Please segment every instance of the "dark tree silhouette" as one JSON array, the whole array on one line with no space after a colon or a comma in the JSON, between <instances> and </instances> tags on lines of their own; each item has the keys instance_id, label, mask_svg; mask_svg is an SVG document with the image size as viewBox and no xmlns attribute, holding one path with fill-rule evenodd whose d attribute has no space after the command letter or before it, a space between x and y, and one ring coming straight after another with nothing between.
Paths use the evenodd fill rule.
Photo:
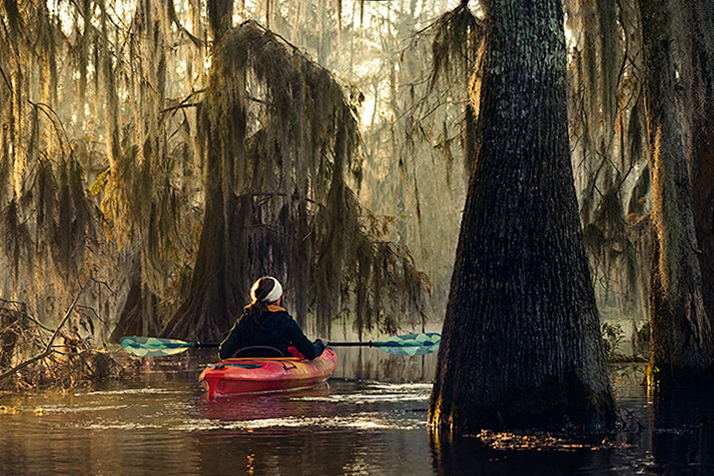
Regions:
<instances>
[{"instance_id":1,"label":"dark tree silhouette","mask_svg":"<svg viewBox=\"0 0 714 476\"><path fill-rule=\"evenodd\" d=\"M645 90L653 182L652 244L653 248L650 281L650 337L651 351L648 378L649 382L666 384L701 381L703 375L710 372L714 363L714 339L703 301L702 282L692 204L692 195L686 155L683 146L683 132L675 87L676 75L673 46L675 27L674 1L669 0L639 0L646 71Z\"/></svg>"},{"instance_id":2,"label":"dark tree silhouette","mask_svg":"<svg viewBox=\"0 0 714 476\"><path fill-rule=\"evenodd\" d=\"M493 0L490 5L480 103L480 147L470 184L459 240L435 382L429 409L429 423L434 433L460 434L492 427L559 429L571 424L592 429L614 422L614 403L609 384L595 300L583 243L570 161L566 103L566 63L562 3L557 0L526 2L511 0Z\"/></svg>"},{"instance_id":3,"label":"dark tree silhouette","mask_svg":"<svg viewBox=\"0 0 714 476\"><path fill-rule=\"evenodd\" d=\"M682 10L681 15L687 28L678 29L684 32L684 46L681 50L684 57L681 62L685 70L691 77L684 107L685 117L689 115L692 142L690 164L690 172L692 181L693 211L699 251L698 255L702 277L702 292L705 309L710 322L714 328L714 9L710 3L703 0L680 1Z\"/></svg>"}]
</instances>

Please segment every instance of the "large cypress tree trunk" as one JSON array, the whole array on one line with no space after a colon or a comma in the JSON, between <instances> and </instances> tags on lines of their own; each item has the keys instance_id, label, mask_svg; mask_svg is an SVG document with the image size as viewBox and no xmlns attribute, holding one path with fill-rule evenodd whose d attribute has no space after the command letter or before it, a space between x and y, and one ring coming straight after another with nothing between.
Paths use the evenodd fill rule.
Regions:
<instances>
[{"instance_id":1,"label":"large cypress tree trunk","mask_svg":"<svg viewBox=\"0 0 714 476\"><path fill-rule=\"evenodd\" d=\"M683 135L675 87L676 75L672 45L676 13L673 0L638 0L641 15L646 72L645 91L653 180L653 249L650 280L651 338L651 354L648 376L650 383L670 384L687 381L693 382L712 367L714 346L711 327L704 308L701 273L698 258L698 249L692 209L692 197L683 140Z\"/></svg>"},{"instance_id":2,"label":"large cypress tree trunk","mask_svg":"<svg viewBox=\"0 0 714 476\"><path fill-rule=\"evenodd\" d=\"M471 180L461 229L428 421L433 431L461 434L485 428L529 428L560 429L572 424L594 428L614 421L614 404L607 375L597 310L582 238L570 159L566 104L566 58L561 1L493 0L490 4L486 66L481 92L481 145Z\"/></svg>"},{"instance_id":3,"label":"large cypress tree trunk","mask_svg":"<svg viewBox=\"0 0 714 476\"><path fill-rule=\"evenodd\" d=\"M191 340L220 341L237 314L239 308L237 304L239 293L248 287L247 283L236 283L236 276L241 274L235 266L234 252L230 250L234 237L230 233L233 216L232 211L236 209L237 201L231 185L226 183L227 177L232 177L232 165L233 155L225 153L216 127L211 127L208 133L205 173L206 194L204 222L199 242L199 249L188 293L181 305L162 332L163 336ZM236 127L225 127L230 130Z\"/></svg>"},{"instance_id":4,"label":"large cypress tree trunk","mask_svg":"<svg viewBox=\"0 0 714 476\"><path fill-rule=\"evenodd\" d=\"M241 273L235 268L232 247L231 225L237 203L233 182L234 164L246 154L243 145L245 130L242 111L231 112L219 117L219 124L212 121L211 114L206 111L207 106L203 105L199 108L198 119L203 128L205 154L205 212L198 253L189 291L182 304L163 330L161 335L192 340L220 340L237 313L236 294L246 287L246 283L236 283L235 277ZM230 28L233 11L233 2L211 0L206 3L214 45L219 45L222 38ZM213 85L208 94L210 100L224 92ZM220 80L212 76L211 80L220 84ZM235 136L239 140L231 140Z\"/></svg>"}]
</instances>

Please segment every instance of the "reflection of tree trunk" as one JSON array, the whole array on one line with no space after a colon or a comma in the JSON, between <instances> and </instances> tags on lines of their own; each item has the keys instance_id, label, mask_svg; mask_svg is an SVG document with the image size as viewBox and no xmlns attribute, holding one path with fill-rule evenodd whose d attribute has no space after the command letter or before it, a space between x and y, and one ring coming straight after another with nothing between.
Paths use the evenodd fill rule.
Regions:
<instances>
[{"instance_id":1,"label":"reflection of tree trunk","mask_svg":"<svg viewBox=\"0 0 714 476\"><path fill-rule=\"evenodd\" d=\"M711 450L714 440L714 428L711 424L714 419L714 408L711 404L714 393L711 388L695 391L690 389L669 387L654 396L650 410L651 421L650 428L650 448L654 461L653 472L657 474L687 474L688 467L692 474L709 474L714 465L714 454Z\"/></svg>"},{"instance_id":2,"label":"reflection of tree trunk","mask_svg":"<svg viewBox=\"0 0 714 476\"><path fill-rule=\"evenodd\" d=\"M646 72L645 89L653 181L653 210L652 214L653 244L650 283L651 329L651 356L648 376L663 383L683 381L710 368L714 362L714 341L710 324L704 308L701 273L697 253L698 248L692 210L692 197L683 141L683 135L675 87L676 74L672 46L675 14L673 0L638 0L641 13Z\"/></svg>"},{"instance_id":3,"label":"reflection of tree trunk","mask_svg":"<svg viewBox=\"0 0 714 476\"><path fill-rule=\"evenodd\" d=\"M493 427L562 428L568 424L596 427L614 421L614 404L609 386L595 300L582 238L570 159L566 103L566 61L562 1L522 2L515 0L492 0L480 110L481 137L479 153L471 180L461 230L429 416L431 428L457 434Z\"/></svg>"}]
</instances>

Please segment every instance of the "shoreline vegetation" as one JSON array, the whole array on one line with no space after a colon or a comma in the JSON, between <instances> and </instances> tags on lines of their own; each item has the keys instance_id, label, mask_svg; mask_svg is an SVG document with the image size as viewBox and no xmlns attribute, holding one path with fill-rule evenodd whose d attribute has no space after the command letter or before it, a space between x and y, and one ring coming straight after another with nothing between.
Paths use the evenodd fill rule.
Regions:
<instances>
[{"instance_id":1,"label":"shoreline vegetation","mask_svg":"<svg viewBox=\"0 0 714 476\"><path fill-rule=\"evenodd\" d=\"M202 365L217 357L212 349L196 349L175 356L158 358L138 358L126 354L118 344L96 344L94 338L95 330L91 320L82 318L78 303L87 286L85 285L79 291L68 309L54 329L48 327L27 312L21 303L10 303L6 301L0 303L0 394L30 391L65 390L90 387L98 383L107 381L128 382L146 373L157 372L178 372L195 371ZM628 336L620 324L606 321L601 322L601 331L605 343L611 380L624 368L641 366L647 363L649 352L647 346L648 334L646 326L635 336ZM341 323L347 327L347 320Z\"/></svg>"},{"instance_id":2,"label":"shoreline vegetation","mask_svg":"<svg viewBox=\"0 0 714 476\"><path fill-rule=\"evenodd\" d=\"M39 335L50 331L36 326L27 329L14 340L16 358L12 365L0 367L0 395L26 392L76 389L89 387L106 382L130 382L148 373L167 372L187 372L196 371L203 365L217 358L214 349L195 349L178 355L158 358L142 358L129 355L117 344L96 345L91 338L82 338L58 327L50 340L44 346L38 345ZM603 335L606 341L608 352L608 368L612 382L622 377L622 372L637 373L637 368L647 365L646 351L628 355L622 352L623 341L616 333L617 339L604 326ZM7 328L4 334L0 335L3 357L7 357Z\"/></svg>"}]
</instances>

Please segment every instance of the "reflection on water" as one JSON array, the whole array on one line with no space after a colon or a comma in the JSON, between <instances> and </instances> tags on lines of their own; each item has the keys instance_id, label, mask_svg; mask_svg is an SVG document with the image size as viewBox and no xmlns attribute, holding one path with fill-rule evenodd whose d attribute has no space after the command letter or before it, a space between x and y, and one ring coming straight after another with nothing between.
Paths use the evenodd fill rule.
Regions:
<instances>
[{"instance_id":1,"label":"reflection on water","mask_svg":"<svg viewBox=\"0 0 714 476\"><path fill-rule=\"evenodd\" d=\"M208 400L193 377L159 382L154 376L150 386L107 388L94 391L3 397L0 404L17 411L0 416L0 474L26 475L33 474L277 474L431 474L425 426L426 405L430 390L429 384L399 384L365 383L336 379L328 385L292 393ZM417 451L405 458L394 458L396 447L405 455Z\"/></svg>"},{"instance_id":2,"label":"reflection on water","mask_svg":"<svg viewBox=\"0 0 714 476\"><path fill-rule=\"evenodd\" d=\"M437 360L437 352L423 356L409 357L392 355L376 349L357 347L339 347L338 366L333 377L351 380L366 380L396 382L400 383L421 382L431 382L433 378Z\"/></svg>"},{"instance_id":3,"label":"reflection on water","mask_svg":"<svg viewBox=\"0 0 714 476\"><path fill-rule=\"evenodd\" d=\"M620 371L615 379L624 429L601 450L575 449L570 451L498 450L482 446L475 437L442 443L429 442L426 425L428 399L431 391L427 369L436 361L391 356L391 375L365 353L344 361L337 377L316 388L292 393L208 400L196 381L198 372L153 374L128 386L107 386L92 391L54 392L0 398L0 475L84 474L89 475L219 475L230 474L273 475L498 475L545 475L714 474L714 393L682 390L648 400L637 373L627 380ZM369 380L348 380L347 375L358 370Z\"/></svg>"},{"instance_id":4,"label":"reflection on water","mask_svg":"<svg viewBox=\"0 0 714 476\"><path fill-rule=\"evenodd\" d=\"M597 450L572 448L567 451L546 451L522 450L500 451L486 447L476 438L463 438L457 441L431 442L435 474L443 476L470 475L544 475L551 476L576 474L581 475L623 475L646 474L683 475L714 475L714 405L714 389L698 389L684 388L648 396L641 385L644 368L629 366L612 372L620 415L620 432L604 440Z\"/></svg>"},{"instance_id":5,"label":"reflection on water","mask_svg":"<svg viewBox=\"0 0 714 476\"><path fill-rule=\"evenodd\" d=\"M695 389L680 388L662 394L654 400L651 416L651 448L654 459L654 470L659 473L680 474L714 474L714 389Z\"/></svg>"}]
</instances>

